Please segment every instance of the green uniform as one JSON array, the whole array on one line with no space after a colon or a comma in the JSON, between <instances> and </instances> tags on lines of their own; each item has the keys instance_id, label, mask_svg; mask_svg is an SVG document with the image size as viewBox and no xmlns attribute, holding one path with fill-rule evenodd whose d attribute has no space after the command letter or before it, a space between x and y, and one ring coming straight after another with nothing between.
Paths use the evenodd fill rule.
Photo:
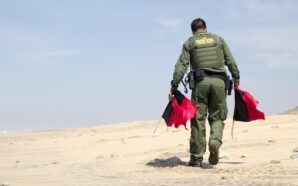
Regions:
<instances>
[{"instance_id":1,"label":"green uniform","mask_svg":"<svg viewBox=\"0 0 298 186\"><path fill-rule=\"evenodd\" d=\"M208 119L211 130L209 142L209 147L212 145L218 148L221 146L224 126L224 121L227 116L227 112L226 95L225 84L223 80L215 77L205 77L202 81L197 82L195 88L192 93L192 101L198 106L199 110L195 117L191 121L191 127L190 150L191 155L201 162L203 159L203 155L206 150L206 133L205 122L208 112ZM214 34L208 33L203 30L198 30L195 34L186 41L183 46L182 52L176 64L172 82L172 88L177 88L184 75L187 71L190 63L192 70L202 69L214 72L226 72L225 65L227 66L233 78L235 86L239 85L239 72L234 59L224 39Z\"/></svg>"}]
</instances>

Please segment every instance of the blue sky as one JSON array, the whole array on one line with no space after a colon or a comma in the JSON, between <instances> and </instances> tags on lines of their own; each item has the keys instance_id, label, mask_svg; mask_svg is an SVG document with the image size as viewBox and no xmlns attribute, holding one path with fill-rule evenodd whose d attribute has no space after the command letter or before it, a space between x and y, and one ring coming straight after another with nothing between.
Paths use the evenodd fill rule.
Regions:
<instances>
[{"instance_id":1,"label":"blue sky","mask_svg":"<svg viewBox=\"0 0 298 186\"><path fill-rule=\"evenodd\" d=\"M224 37L232 51L241 73L241 87L251 92L260 102L259 108L268 115L277 114L298 105L297 93L298 53L298 20L298 1L292 0L279 1L275 0L248 0L240 1L232 0L212 1L152 0L148 1L132 0L123 1L109 0L89 0L85 1L71 0L1 0L0 6L0 130L16 131L73 127L85 127L103 124L129 121L158 119L167 103L167 96L174 67L184 41L191 36L190 23L194 18L201 17L207 22L208 30ZM228 97L230 115L233 111L233 97Z\"/></svg>"}]
</instances>

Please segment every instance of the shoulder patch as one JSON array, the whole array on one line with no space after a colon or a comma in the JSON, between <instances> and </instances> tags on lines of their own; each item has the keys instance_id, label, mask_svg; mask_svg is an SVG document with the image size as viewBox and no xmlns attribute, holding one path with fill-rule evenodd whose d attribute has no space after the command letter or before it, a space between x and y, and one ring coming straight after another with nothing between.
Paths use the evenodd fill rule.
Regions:
<instances>
[{"instance_id":1,"label":"shoulder patch","mask_svg":"<svg viewBox=\"0 0 298 186\"><path fill-rule=\"evenodd\" d=\"M214 43L214 39L212 38L205 37L195 40L196 44L201 45L211 44Z\"/></svg>"}]
</instances>

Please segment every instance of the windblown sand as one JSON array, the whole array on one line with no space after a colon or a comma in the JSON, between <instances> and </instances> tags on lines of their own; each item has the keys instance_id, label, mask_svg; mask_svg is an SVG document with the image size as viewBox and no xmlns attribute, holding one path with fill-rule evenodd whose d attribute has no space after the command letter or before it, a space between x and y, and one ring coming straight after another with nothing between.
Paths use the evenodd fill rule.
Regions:
<instances>
[{"instance_id":1,"label":"windblown sand","mask_svg":"<svg viewBox=\"0 0 298 186\"><path fill-rule=\"evenodd\" d=\"M60 130L0 135L0 185L19 186L71 186L146 185L162 185L166 186L179 185L282 185L298 185L298 159L290 158L298 146L298 116L290 115L268 117L266 121L259 121L247 123L235 122L234 139L230 135L232 123L230 119L226 123L224 138L224 143L221 149L222 158L217 166L211 167L208 163L208 150L205 154L203 168L194 168L186 166L189 159L189 144L190 130L186 130L182 127L178 129L171 128L167 129L164 123L161 123L157 131L157 135L151 136L156 125L156 121L126 123L89 128Z\"/></svg>"}]
</instances>

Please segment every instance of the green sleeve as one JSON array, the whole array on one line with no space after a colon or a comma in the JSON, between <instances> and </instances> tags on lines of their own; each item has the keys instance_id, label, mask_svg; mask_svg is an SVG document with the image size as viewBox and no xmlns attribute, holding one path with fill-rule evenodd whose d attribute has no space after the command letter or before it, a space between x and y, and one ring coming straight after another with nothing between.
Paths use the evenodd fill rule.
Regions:
<instances>
[{"instance_id":1,"label":"green sleeve","mask_svg":"<svg viewBox=\"0 0 298 186\"><path fill-rule=\"evenodd\" d=\"M190 52L189 54L190 48L189 43L188 41L184 43L182 50L182 52L177 62L176 63L174 72L173 77L173 79L171 83L172 84L172 88L178 88L178 86L180 82L183 78L184 75L187 71L189 66L190 58Z\"/></svg>"},{"instance_id":2,"label":"green sleeve","mask_svg":"<svg viewBox=\"0 0 298 186\"><path fill-rule=\"evenodd\" d=\"M232 54L227 44L223 38L221 38L221 39L223 46L223 50L225 62L226 66L227 65L230 72L234 80L234 84L235 86L239 85L240 81L239 83L240 76L238 68L233 56L232 55Z\"/></svg>"}]
</instances>

